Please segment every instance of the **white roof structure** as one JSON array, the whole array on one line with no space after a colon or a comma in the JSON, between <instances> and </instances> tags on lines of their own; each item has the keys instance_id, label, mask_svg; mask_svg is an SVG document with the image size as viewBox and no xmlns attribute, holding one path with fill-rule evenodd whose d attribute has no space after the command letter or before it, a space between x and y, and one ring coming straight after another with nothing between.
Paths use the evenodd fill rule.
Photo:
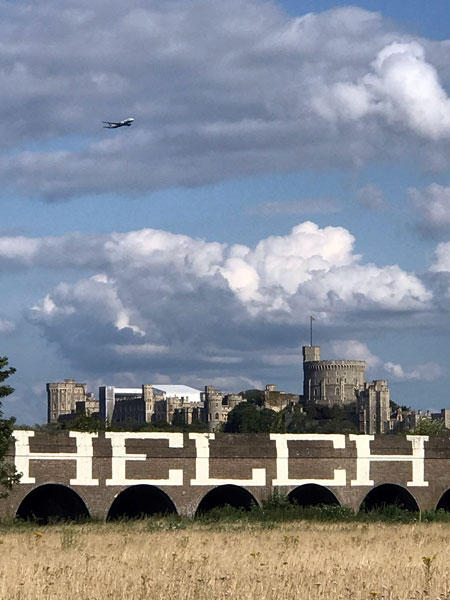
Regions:
<instances>
[{"instance_id":1,"label":"white roof structure","mask_svg":"<svg viewBox=\"0 0 450 600\"><path fill-rule=\"evenodd\" d=\"M120 388L113 386L111 387L114 387L115 394L124 395L137 395L142 394L142 388Z\"/></svg>"},{"instance_id":2,"label":"white roof structure","mask_svg":"<svg viewBox=\"0 0 450 600\"><path fill-rule=\"evenodd\" d=\"M168 397L173 397L184 398L191 402L201 402L201 391L197 389L185 385L169 384L153 384L153 390L164 393Z\"/></svg>"},{"instance_id":3,"label":"white roof structure","mask_svg":"<svg viewBox=\"0 0 450 600\"><path fill-rule=\"evenodd\" d=\"M199 390L186 385L176 384L153 384L153 388L157 393L162 394L167 397L174 397L183 398L190 402L200 402L202 392ZM131 397L142 396L142 388L123 388L112 386L102 386L102 387L111 389L114 397L120 396L124 399L128 396Z\"/></svg>"}]
</instances>

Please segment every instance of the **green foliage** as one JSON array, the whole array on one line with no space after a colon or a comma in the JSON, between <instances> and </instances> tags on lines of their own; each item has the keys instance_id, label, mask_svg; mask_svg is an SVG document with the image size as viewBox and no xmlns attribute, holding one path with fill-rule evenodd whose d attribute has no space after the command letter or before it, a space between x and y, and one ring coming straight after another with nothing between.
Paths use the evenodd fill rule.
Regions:
<instances>
[{"instance_id":1,"label":"green foliage","mask_svg":"<svg viewBox=\"0 0 450 600\"><path fill-rule=\"evenodd\" d=\"M197 517L196 520L207 523L224 523L236 521L254 523L279 523L297 521L342 522L369 523L393 523L438 522L450 522L450 512L442 510L421 513L405 510L396 505L387 505L378 507L369 511L362 510L355 513L352 509L335 504L323 504L308 506L300 506L289 501L288 497L282 494L274 493L263 502L262 506L254 505L250 511L228 506L215 508Z\"/></svg>"},{"instance_id":2,"label":"green foliage","mask_svg":"<svg viewBox=\"0 0 450 600\"><path fill-rule=\"evenodd\" d=\"M196 520L205 523L211 523L241 521L247 521L251 520L250 511L245 510L242 508L233 507L229 505L222 506L213 508L196 516Z\"/></svg>"},{"instance_id":3,"label":"green foliage","mask_svg":"<svg viewBox=\"0 0 450 600\"><path fill-rule=\"evenodd\" d=\"M74 419L69 420L61 422L61 429L71 430L76 431L93 432L97 432L100 430L104 430L104 425L98 418L91 414L78 413Z\"/></svg>"},{"instance_id":4,"label":"green foliage","mask_svg":"<svg viewBox=\"0 0 450 600\"><path fill-rule=\"evenodd\" d=\"M314 432L317 426L315 422L311 418L303 409L301 405L291 405L280 411L276 416L274 423L274 432L285 433L305 433Z\"/></svg>"},{"instance_id":5,"label":"green foliage","mask_svg":"<svg viewBox=\"0 0 450 600\"><path fill-rule=\"evenodd\" d=\"M173 418L172 424L170 426L170 431L189 432L208 432L208 424L198 420L193 420L191 424L187 424L184 420L183 415L176 413ZM160 429L163 425L167 427L168 424L165 422L156 424Z\"/></svg>"},{"instance_id":6,"label":"green foliage","mask_svg":"<svg viewBox=\"0 0 450 600\"><path fill-rule=\"evenodd\" d=\"M358 417L355 404L351 404L344 406L325 407L313 405L302 407L302 405L292 405L287 407L278 413L275 423L274 431L285 433L358 433Z\"/></svg>"},{"instance_id":7,"label":"green foliage","mask_svg":"<svg viewBox=\"0 0 450 600\"><path fill-rule=\"evenodd\" d=\"M356 516L358 521L369 522L377 522L406 523L417 522L420 518L420 514L416 512L407 510L395 504L384 504L386 505L379 506L370 510L364 510L364 506Z\"/></svg>"},{"instance_id":8,"label":"green foliage","mask_svg":"<svg viewBox=\"0 0 450 600\"><path fill-rule=\"evenodd\" d=\"M399 409L402 411L407 412L411 410L411 407L410 407L406 405L400 405L395 402L392 400L390 400L390 408L391 414L396 413L397 413Z\"/></svg>"},{"instance_id":9,"label":"green foliage","mask_svg":"<svg viewBox=\"0 0 450 600\"><path fill-rule=\"evenodd\" d=\"M261 408L254 404L250 404L246 402L242 402L235 407L228 415L228 419L224 427L224 432L229 433L248 433L269 432L273 430L273 426L276 417L276 413L270 409L265 408Z\"/></svg>"},{"instance_id":10,"label":"green foliage","mask_svg":"<svg viewBox=\"0 0 450 600\"><path fill-rule=\"evenodd\" d=\"M41 425L37 424L32 427L28 426L23 426L17 427L23 429L33 429L38 431L55 432L67 430L92 432L105 431L116 431L135 432L139 431L146 432L166 431L173 432L205 432L209 430L206 423L195 421L191 424L172 425L164 421L156 423L152 423L130 420L105 424L93 415L87 415L80 413L72 419L69 419L54 423L49 423Z\"/></svg>"},{"instance_id":11,"label":"green foliage","mask_svg":"<svg viewBox=\"0 0 450 600\"><path fill-rule=\"evenodd\" d=\"M276 488L262 503L262 508L260 509L265 517L273 521L311 520L324 521L350 521L355 520L355 514L350 508L342 507L338 504L322 504L311 506L301 506L291 501L287 495L280 493Z\"/></svg>"},{"instance_id":12,"label":"green foliage","mask_svg":"<svg viewBox=\"0 0 450 600\"><path fill-rule=\"evenodd\" d=\"M266 511L281 510L291 510L295 506L289 499L288 495L280 493L280 492L276 487L271 494L267 498L262 501L262 509Z\"/></svg>"},{"instance_id":13,"label":"green foliage","mask_svg":"<svg viewBox=\"0 0 450 600\"><path fill-rule=\"evenodd\" d=\"M4 419L3 414L0 409L0 497L3 498L7 496L9 491L15 483L19 482L20 476L16 471L14 464L6 461L5 457L10 447L12 440L12 436L15 418ZM14 389L8 385L3 385L3 382L10 376L14 374L16 370L12 367L8 367L8 359L5 357L0 357L0 384L0 399L13 393Z\"/></svg>"},{"instance_id":14,"label":"green foliage","mask_svg":"<svg viewBox=\"0 0 450 600\"><path fill-rule=\"evenodd\" d=\"M16 369L12 367L8 367L8 359L5 357L0 357L0 384L16 372ZM6 397L14 392L14 390L11 386L7 385L0 385L0 398Z\"/></svg>"},{"instance_id":15,"label":"green foliage","mask_svg":"<svg viewBox=\"0 0 450 600\"><path fill-rule=\"evenodd\" d=\"M351 509L337 505L322 505L302 507L291 502L286 495L275 492L262 502L262 506L254 505L250 511L229 506L217 507L196 517L196 520L205 523L229 523L234 522L263 524L272 526L277 523L305 520L327 522L342 522L357 521L358 517Z\"/></svg>"},{"instance_id":16,"label":"green foliage","mask_svg":"<svg viewBox=\"0 0 450 600\"><path fill-rule=\"evenodd\" d=\"M319 433L359 433L358 415L356 403L351 403L343 406L310 406L306 407L307 414L313 421L315 425L313 431Z\"/></svg>"},{"instance_id":17,"label":"green foliage","mask_svg":"<svg viewBox=\"0 0 450 600\"><path fill-rule=\"evenodd\" d=\"M436 509L438 510L433 510L422 513L421 520L424 522L441 522L450 523L450 512L446 510L442 509Z\"/></svg>"},{"instance_id":18,"label":"green foliage","mask_svg":"<svg viewBox=\"0 0 450 600\"><path fill-rule=\"evenodd\" d=\"M299 508L302 512L304 519L325 522L346 522L355 521L357 516L352 509L335 504L325 504L323 505L304 507Z\"/></svg>"},{"instance_id":19,"label":"green foliage","mask_svg":"<svg viewBox=\"0 0 450 600\"><path fill-rule=\"evenodd\" d=\"M108 424L107 431L131 431L154 432L158 431L181 432L207 432L208 428L207 424L199 421L194 421L190 424L178 422L180 424L171 424L164 421L161 421L154 423L131 421L125 421L123 422Z\"/></svg>"},{"instance_id":20,"label":"green foliage","mask_svg":"<svg viewBox=\"0 0 450 600\"><path fill-rule=\"evenodd\" d=\"M278 413L260 406L257 393L264 394L258 390L248 390L242 393L244 397L249 394L250 401L241 403L229 413L227 422L224 427L224 433L252 433L267 432L290 433L359 433L358 418L355 403L343 406L324 407L315 405L304 407L299 404L289 405Z\"/></svg>"},{"instance_id":21,"label":"green foliage","mask_svg":"<svg viewBox=\"0 0 450 600\"><path fill-rule=\"evenodd\" d=\"M244 391L240 392L241 397L250 404L254 404L258 406L262 407L264 403L264 391L256 389L251 389Z\"/></svg>"},{"instance_id":22,"label":"green foliage","mask_svg":"<svg viewBox=\"0 0 450 600\"><path fill-rule=\"evenodd\" d=\"M336 418L328 421L319 425L316 431L320 433L339 433L343 434L350 433L359 433L359 429L354 422L350 419L340 418L342 419Z\"/></svg>"},{"instance_id":23,"label":"green foliage","mask_svg":"<svg viewBox=\"0 0 450 600\"><path fill-rule=\"evenodd\" d=\"M433 436L444 435L450 431L445 427L444 419L432 419L425 417L421 418L414 428L410 429L407 433L415 435L422 435Z\"/></svg>"}]
</instances>

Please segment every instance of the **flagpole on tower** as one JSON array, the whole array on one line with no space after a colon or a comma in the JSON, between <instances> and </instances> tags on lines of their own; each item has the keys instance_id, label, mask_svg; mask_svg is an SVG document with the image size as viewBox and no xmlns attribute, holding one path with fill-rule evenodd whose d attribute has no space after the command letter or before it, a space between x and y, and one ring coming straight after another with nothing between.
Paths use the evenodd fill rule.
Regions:
<instances>
[{"instance_id":1,"label":"flagpole on tower","mask_svg":"<svg viewBox=\"0 0 450 600\"><path fill-rule=\"evenodd\" d=\"M312 348L313 344L313 322L315 319L311 314L310 319L310 345Z\"/></svg>"}]
</instances>

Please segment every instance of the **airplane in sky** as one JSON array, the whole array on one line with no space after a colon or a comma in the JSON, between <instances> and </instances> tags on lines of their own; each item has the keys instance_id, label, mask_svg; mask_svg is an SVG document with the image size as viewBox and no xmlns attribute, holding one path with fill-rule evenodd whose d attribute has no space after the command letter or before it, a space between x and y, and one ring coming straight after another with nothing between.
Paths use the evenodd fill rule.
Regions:
<instances>
[{"instance_id":1,"label":"airplane in sky","mask_svg":"<svg viewBox=\"0 0 450 600\"><path fill-rule=\"evenodd\" d=\"M113 128L117 128L125 126L131 126L131 125L134 120L134 118L127 118L127 119L117 122L102 121L102 123L105 123L104 128L109 128L109 129Z\"/></svg>"}]
</instances>

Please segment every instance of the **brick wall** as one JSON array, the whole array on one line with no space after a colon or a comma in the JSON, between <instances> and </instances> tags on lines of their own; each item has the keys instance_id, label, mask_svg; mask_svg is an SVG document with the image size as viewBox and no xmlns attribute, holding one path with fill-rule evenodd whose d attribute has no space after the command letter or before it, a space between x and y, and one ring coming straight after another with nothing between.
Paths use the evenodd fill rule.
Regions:
<instances>
[{"instance_id":1,"label":"brick wall","mask_svg":"<svg viewBox=\"0 0 450 600\"><path fill-rule=\"evenodd\" d=\"M22 502L32 490L46 484L60 484L74 490L84 502L91 517L105 519L116 496L126 489L139 484L151 485L166 492L180 514L192 515L208 492L221 485L231 485L245 488L259 504L275 489L288 494L306 484L316 484L332 491L339 503L357 510L369 492L383 483L395 483L410 493L422 511L435 508L442 496L450 487L450 440L446 438L428 438L424 436L389 436L310 434L225 434L137 433L113 432L94 434L75 432L31 432L19 430L15 432L16 440L8 456L23 474L22 481L5 500L0 500L0 516L14 516Z\"/></svg>"}]
</instances>

